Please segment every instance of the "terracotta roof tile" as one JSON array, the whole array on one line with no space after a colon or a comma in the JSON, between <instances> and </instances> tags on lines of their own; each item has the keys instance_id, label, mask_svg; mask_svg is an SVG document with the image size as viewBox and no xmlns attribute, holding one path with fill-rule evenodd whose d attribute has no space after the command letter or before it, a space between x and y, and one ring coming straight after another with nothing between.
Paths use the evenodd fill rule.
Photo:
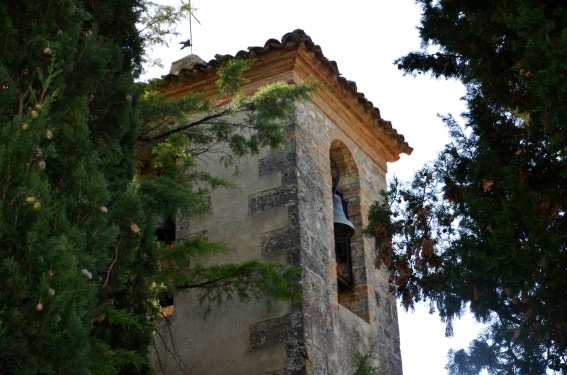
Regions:
<instances>
[{"instance_id":1,"label":"terracotta roof tile","mask_svg":"<svg viewBox=\"0 0 567 375\"><path fill-rule=\"evenodd\" d=\"M170 73L162 77L164 84L178 79L183 76L191 76L204 72L208 72L216 69L230 59L239 58L249 58L268 53L274 50L281 49L302 43L330 72L337 80L343 88L353 96L357 97L358 101L366 110L374 113L374 124L379 127L390 136L395 139L403 152L409 155L413 150L405 141L404 137L393 128L391 122L382 119L378 108L374 107L373 103L365 98L364 94L358 92L356 83L348 80L341 76L336 62L329 60L323 55L321 47L313 43L310 37L301 29L285 34L280 41L276 39L270 39L262 46L249 47L245 50L238 51L235 56L229 55L215 55L215 58L206 62L194 55L190 55L173 63Z\"/></svg>"}]
</instances>

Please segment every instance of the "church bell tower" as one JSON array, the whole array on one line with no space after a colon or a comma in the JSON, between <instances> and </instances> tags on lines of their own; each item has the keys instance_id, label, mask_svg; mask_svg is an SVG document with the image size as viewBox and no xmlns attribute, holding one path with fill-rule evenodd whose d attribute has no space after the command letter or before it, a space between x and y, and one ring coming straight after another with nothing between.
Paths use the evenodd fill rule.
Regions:
<instances>
[{"instance_id":1,"label":"church bell tower","mask_svg":"<svg viewBox=\"0 0 567 375\"><path fill-rule=\"evenodd\" d=\"M297 104L293 121L286 125L287 142L279 151L264 150L239 162L240 174L236 176L217 163L211 162L201 167L215 175L223 176L237 184L235 189L218 189L210 195L210 214L188 220L177 217L175 235L177 239L197 234L228 244L232 251L213 262L236 262L255 259L270 262L279 262L300 267L303 292L301 303L277 302L269 311L263 303L230 301L212 309L206 318L193 292L181 293L175 297L173 312L161 326L163 339L150 349L156 362L156 372L170 374L219 375L239 374L245 375L347 375L353 373L355 353L371 353L376 367L391 375L402 375L397 312L395 296L390 292L388 271L374 267L376 243L362 233L372 203L381 199L380 191L386 189L387 162L395 162L401 153L411 154L411 149L389 122L382 119L378 110L357 90L356 85L340 76L336 63L327 59L322 52L302 30L283 35L281 41L270 39L262 47L252 47L233 56L225 55L206 62L193 55L175 62L170 73L163 77L164 93L173 97L199 92L215 100L215 68L229 59L254 58L254 65L245 73L249 82L243 87L244 93L251 93L267 83L282 81L292 84L308 80L320 83L308 101Z\"/></svg>"}]
</instances>

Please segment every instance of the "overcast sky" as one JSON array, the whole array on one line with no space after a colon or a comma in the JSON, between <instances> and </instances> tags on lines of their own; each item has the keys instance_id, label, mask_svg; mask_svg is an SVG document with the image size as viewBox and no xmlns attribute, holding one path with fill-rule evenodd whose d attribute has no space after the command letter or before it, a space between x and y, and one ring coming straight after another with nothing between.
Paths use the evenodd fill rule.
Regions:
<instances>
[{"instance_id":1,"label":"overcast sky","mask_svg":"<svg viewBox=\"0 0 567 375\"><path fill-rule=\"evenodd\" d=\"M280 39L286 33L300 28L305 31L328 59L336 61L340 72L346 79L356 82L359 91L379 109L383 118L392 122L394 127L414 149L411 156L403 156L398 162L389 164L389 177L395 175L407 179L425 162L434 158L448 140L447 132L438 116L447 114L460 115L465 107L460 99L464 94L464 88L456 81L437 80L422 76L404 76L392 62L397 58L420 47L417 28L420 17L420 8L411 0L352 0L348 2L333 0L192 0L199 23L192 21L193 47L180 50L178 43L191 37L188 24L181 31L183 36L173 39L170 48L156 50L152 55L161 57L166 69L149 71L148 77L157 77L167 73L172 62L194 52L207 62L217 54L234 54L251 46L262 46L270 38ZM450 348L460 349L467 346L479 330L469 316L454 324L454 338L449 339L444 336L445 327L436 315L429 315L427 306L418 306L414 313L406 313L399 306L402 358L405 375L428 375L445 374L446 354Z\"/></svg>"}]
</instances>

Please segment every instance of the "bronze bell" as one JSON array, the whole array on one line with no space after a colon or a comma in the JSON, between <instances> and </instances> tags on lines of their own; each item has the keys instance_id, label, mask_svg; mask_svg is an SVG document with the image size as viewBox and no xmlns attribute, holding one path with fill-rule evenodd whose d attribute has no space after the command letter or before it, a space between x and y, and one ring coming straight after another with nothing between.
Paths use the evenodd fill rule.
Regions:
<instances>
[{"instance_id":1,"label":"bronze bell","mask_svg":"<svg viewBox=\"0 0 567 375\"><path fill-rule=\"evenodd\" d=\"M345 214L343 206L342 199L338 194L334 193L333 196L334 233L335 238L335 242L342 242L347 240L353 236L355 230L354 226L351 221L350 222Z\"/></svg>"}]
</instances>

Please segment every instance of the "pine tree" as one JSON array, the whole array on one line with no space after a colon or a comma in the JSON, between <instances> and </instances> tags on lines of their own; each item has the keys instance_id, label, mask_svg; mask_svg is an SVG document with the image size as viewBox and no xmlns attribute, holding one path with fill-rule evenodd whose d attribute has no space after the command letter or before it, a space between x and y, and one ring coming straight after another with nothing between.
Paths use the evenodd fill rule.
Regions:
<instances>
[{"instance_id":1,"label":"pine tree","mask_svg":"<svg viewBox=\"0 0 567 375\"><path fill-rule=\"evenodd\" d=\"M567 287L565 273L567 266L567 222L565 217L567 178L566 154L567 86L564 58L567 48L567 8L563 2L526 0L498 1L418 1L423 9L420 31L424 48L398 59L399 68L408 73L429 73L436 77L457 78L466 85L468 110L463 126L450 116L445 117L452 139L435 161L417 173L410 183L394 181L385 206L375 205L369 232L382 240L376 264L385 264L394 270L393 281L403 304L407 307L420 300L428 300L439 312L451 334L451 321L469 307L478 320L488 324L487 330L465 350L453 352L447 369L456 374L474 374L485 368L492 374L544 374L546 369L567 371Z\"/></svg>"}]
</instances>

